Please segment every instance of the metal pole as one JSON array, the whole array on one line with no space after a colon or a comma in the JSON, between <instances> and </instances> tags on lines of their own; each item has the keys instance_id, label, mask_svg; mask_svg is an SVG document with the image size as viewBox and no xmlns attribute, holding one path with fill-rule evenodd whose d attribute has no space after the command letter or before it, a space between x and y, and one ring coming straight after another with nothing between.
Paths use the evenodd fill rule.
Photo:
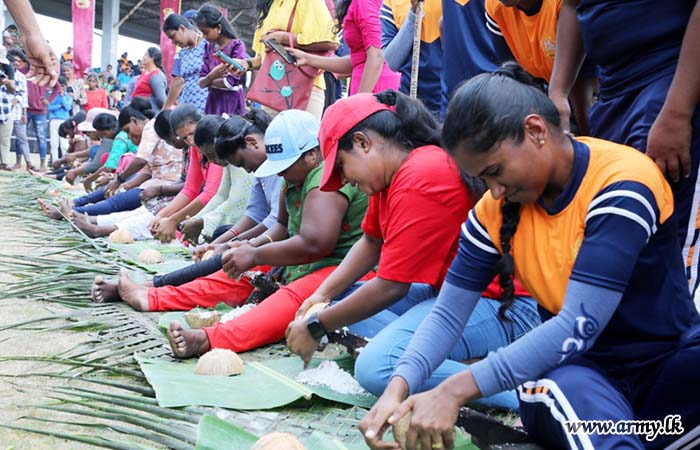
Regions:
<instances>
[{"instance_id":1,"label":"metal pole","mask_svg":"<svg viewBox=\"0 0 700 450\"><path fill-rule=\"evenodd\" d=\"M142 5L147 0L140 0L127 14L127 15L122 18L118 23L116 26L117 29L122 26L124 22L130 18L130 16L134 14Z\"/></svg>"}]
</instances>

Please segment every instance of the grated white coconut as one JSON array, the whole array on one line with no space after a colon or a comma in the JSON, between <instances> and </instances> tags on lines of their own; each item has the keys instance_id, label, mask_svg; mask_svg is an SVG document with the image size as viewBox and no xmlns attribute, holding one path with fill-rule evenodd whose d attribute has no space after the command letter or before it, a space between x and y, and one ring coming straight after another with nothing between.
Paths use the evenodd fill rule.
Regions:
<instances>
[{"instance_id":1,"label":"grated white coconut","mask_svg":"<svg viewBox=\"0 0 700 450\"><path fill-rule=\"evenodd\" d=\"M347 372L341 369L335 361L325 360L317 368L305 370L301 372L297 375L296 380L301 383L314 386L319 385L325 386L341 394L348 394L352 395L361 394L367 394L367 392L363 389L355 378Z\"/></svg>"},{"instance_id":2,"label":"grated white coconut","mask_svg":"<svg viewBox=\"0 0 700 450\"><path fill-rule=\"evenodd\" d=\"M239 307L235 308L222 316L219 322L223 323L231 320L245 313L250 310L257 305L250 303Z\"/></svg>"},{"instance_id":3,"label":"grated white coconut","mask_svg":"<svg viewBox=\"0 0 700 450\"><path fill-rule=\"evenodd\" d=\"M208 319L214 316L217 312L218 311L198 311L197 313L201 319Z\"/></svg>"}]
</instances>

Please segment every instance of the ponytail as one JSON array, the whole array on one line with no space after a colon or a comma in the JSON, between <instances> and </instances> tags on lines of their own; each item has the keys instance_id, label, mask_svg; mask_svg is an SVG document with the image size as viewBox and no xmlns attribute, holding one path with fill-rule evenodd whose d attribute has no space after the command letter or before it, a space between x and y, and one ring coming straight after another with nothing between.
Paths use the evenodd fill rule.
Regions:
<instances>
[{"instance_id":1,"label":"ponytail","mask_svg":"<svg viewBox=\"0 0 700 450\"><path fill-rule=\"evenodd\" d=\"M129 104L120 111L118 122L119 128L121 129L130 122L131 118L134 118L138 120L150 120L155 116L155 112L151 108L150 102L144 98L135 96Z\"/></svg>"},{"instance_id":2,"label":"ponytail","mask_svg":"<svg viewBox=\"0 0 700 450\"><path fill-rule=\"evenodd\" d=\"M372 131L393 142L409 151L419 147L430 145L440 146L439 125L428 109L419 101L392 90L387 90L375 95L377 101L386 105L395 107L395 112L388 110L379 111L365 118L338 140L338 148L342 150L348 150L352 148L353 135L357 132Z\"/></svg>"},{"instance_id":3,"label":"ponytail","mask_svg":"<svg viewBox=\"0 0 700 450\"><path fill-rule=\"evenodd\" d=\"M218 130L214 144L216 154L219 159L224 160L234 155L240 149L245 147L245 136L258 135L263 136L272 119L268 114L261 109L257 108L253 108L243 116L235 116L230 118L223 123Z\"/></svg>"},{"instance_id":4,"label":"ponytail","mask_svg":"<svg viewBox=\"0 0 700 450\"><path fill-rule=\"evenodd\" d=\"M208 28L214 28L221 25L221 34L231 39L237 39L237 35L234 28L220 10L216 7L210 4L204 4L199 9L194 19L195 23L199 26L204 26Z\"/></svg>"},{"instance_id":5,"label":"ponytail","mask_svg":"<svg viewBox=\"0 0 700 450\"><path fill-rule=\"evenodd\" d=\"M336 7L336 14L337 22L334 28L334 32L337 34L341 33L343 27L343 23L348 11L351 4L352 0L339 0Z\"/></svg>"}]
</instances>

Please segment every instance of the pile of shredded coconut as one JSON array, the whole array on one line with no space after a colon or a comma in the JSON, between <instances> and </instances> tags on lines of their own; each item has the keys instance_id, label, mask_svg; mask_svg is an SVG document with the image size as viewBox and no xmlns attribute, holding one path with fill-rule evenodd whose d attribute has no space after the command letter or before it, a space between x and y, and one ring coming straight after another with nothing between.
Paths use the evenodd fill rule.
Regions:
<instances>
[{"instance_id":1,"label":"pile of shredded coconut","mask_svg":"<svg viewBox=\"0 0 700 450\"><path fill-rule=\"evenodd\" d=\"M306 370L299 373L296 378L298 382L309 385L320 385L325 386L341 394L365 394L367 393L354 378L350 374L339 367L336 362L328 360L324 360L317 368Z\"/></svg>"},{"instance_id":2,"label":"pile of shredded coconut","mask_svg":"<svg viewBox=\"0 0 700 450\"><path fill-rule=\"evenodd\" d=\"M216 311L196 311L196 312L201 319L207 319L213 317L216 313Z\"/></svg>"},{"instance_id":3,"label":"pile of shredded coconut","mask_svg":"<svg viewBox=\"0 0 700 450\"><path fill-rule=\"evenodd\" d=\"M249 303L242 306L235 308L222 316L219 322L226 322L235 318L245 313L256 306L255 304Z\"/></svg>"}]
</instances>

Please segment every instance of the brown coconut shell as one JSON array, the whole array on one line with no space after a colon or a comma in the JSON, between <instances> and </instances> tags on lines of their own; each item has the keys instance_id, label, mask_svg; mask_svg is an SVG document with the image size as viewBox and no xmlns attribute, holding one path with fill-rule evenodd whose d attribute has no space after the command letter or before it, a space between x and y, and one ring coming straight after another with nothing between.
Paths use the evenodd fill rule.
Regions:
<instances>
[{"instance_id":1,"label":"brown coconut shell","mask_svg":"<svg viewBox=\"0 0 700 450\"><path fill-rule=\"evenodd\" d=\"M146 249L139 254L137 258L138 262L145 264L156 264L160 263L164 261L164 257L159 251L152 249Z\"/></svg>"},{"instance_id":2,"label":"brown coconut shell","mask_svg":"<svg viewBox=\"0 0 700 450\"><path fill-rule=\"evenodd\" d=\"M124 229L117 229L110 234L108 238L110 242L117 243L129 244L134 242L134 238L128 230Z\"/></svg>"},{"instance_id":3,"label":"brown coconut shell","mask_svg":"<svg viewBox=\"0 0 700 450\"><path fill-rule=\"evenodd\" d=\"M410 425L412 414L410 411L397 422L392 426L392 432L395 440L399 445L402 450L406 450L407 446L406 445L407 435ZM422 446L420 442L416 442L416 449L421 450Z\"/></svg>"},{"instance_id":4,"label":"brown coconut shell","mask_svg":"<svg viewBox=\"0 0 700 450\"><path fill-rule=\"evenodd\" d=\"M253 446L250 450L306 450L303 444L292 434L279 432L273 432L261 437Z\"/></svg>"},{"instance_id":5,"label":"brown coconut shell","mask_svg":"<svg viewBox=\"0 0 700 450\"><path fill-rule=\"evenodd\" d=\"M201 261L204 261L209 259L213 256L214 256L215 251L210 249L211 250L207 250L203 255L201 259Z\"/></svg>"},{"instance_id":6,"label":"brown coconut shell","mask_svg":"<svg viewBox=\"0 0 700 450\"><path fill-rule=\"evenodd\" d=\"M190 311L184 314L184 317L187 323L191 328L196 329L208 327L212 326L219 322L222 316L220 311Z\"/></svg>"},{"instance_id":7,"label":"brown coconut shell","mask_svg":"<svg viewBox=\"0 0 700 450\"><path fill-rule=\"evenodd\" d=\"M241 374L244 370L244 363L240 357L233 351L225 349L214 349L201 356L195 367L194 373L198 375L226 376L237 375Z\"/></svg>"},{"instance_id":8,"label":"brown coconut shell","mask_svg":"<svg viewBox=\"0 0 700 450\"><path fill-rule=\"evenodd\" d=\"M316 303L309 308L304 315L304 319L308 319L312 314L317 313L326 308L329 304L330 303Z\"/></svg>"}]
</instances>

